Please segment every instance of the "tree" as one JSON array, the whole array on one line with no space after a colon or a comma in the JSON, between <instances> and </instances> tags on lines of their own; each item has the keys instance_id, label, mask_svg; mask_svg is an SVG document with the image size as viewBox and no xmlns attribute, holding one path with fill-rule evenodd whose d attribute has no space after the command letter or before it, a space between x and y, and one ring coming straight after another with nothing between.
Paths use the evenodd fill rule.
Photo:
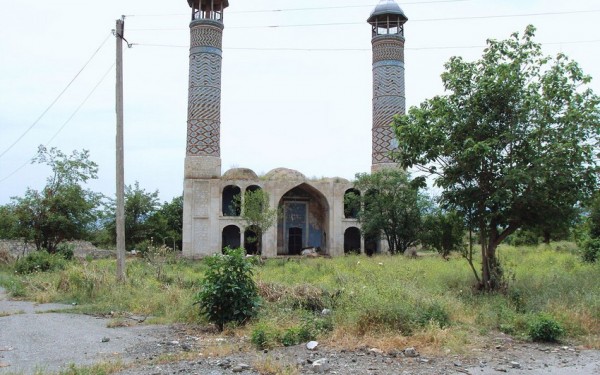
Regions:
<instances>
[{"instance_id":1,"label":"tree","mask_svg":"<svg viewBox=\"0 0 600 375\"><path fill-rule=\"evenodd\" d=\"M97 178L98 166L90 160L88 150L78 151L73 151L71 155L66 155L56 148L47 149L43 146L39 146L38 153L33 162L47 165L53 169L43 190L39 191L29 188L23 197L13 197L13 207L17 222L15 235L24 239L33 241L38 250L45 249L51 253L56 252L58 245L65 240L82 239L86 237L97 216L96 209L101 199L101 195L85 189L81 185L92 179Z\"/></svg>"},{"instance_id":2,"label":"tree","mask_svg":"<svg viewBox=\"0 0 600 375\"><path fill-rule=\"evenodd\" d=\"M241 211L240 218L246 223L247 227L255 233L256 237L252 242L256 242L256 247L259 253L262 250L262 236L269 228L273 226L278 216L279 210L274 208L270 208L268 193L262 189L258 189L254 190L246 190L242 200L238 195L235 199L235 204L241 207Z\"/></svg>"},{"instance_id":3,"label":"tree","mask_svg":"<svg viewBox=\"0 0 600 375\"><path fill-rule=\"evenodd\" d=\"M463 217L455 211L446 211L440 208L436 208L424 216L423 223L423 228L420 235L420 241L423 246L434 249L440 253L445 258L449 256L450 252L455 251L460 251L464 250L464 236L466 231Z\"/></svg>"},{"instance_id":4,"label":"tree","mask_svg":"<svg viewBox=\"0 0 600 375\"><path fill-rule=\"evenodd\" d=\"M418 193L418 189L421 185L421 180L410 181L406 173L398 169L385 169L371 174L364 173L356 175L355 188L363 193L359 196L353 193L347 195L347 202L349 207L362 207L358 212L358 219L365 237L379 239L382 233L385 237L391 254L403 253L410 247L415 245L418 241L422 223L422 215L426 205L426 199Z\"/></svg>"},{"instance_id":5,"label":"tree","mask_svg":"<svg viewBox=\"0 0 600 375\"><path fill-rule=\"evenodd\" d=\"M17 234L17 228L18 220L15 213L14 206L10 204L0 206L0 239L9 239L18 238Z\"/></svg>"},{"instance_id":6,"label":"tree","mask_svg":"<svg viewBox=\"0 0 600 375\"><path fill-rule=\"evenodd\" d=\"M436 185L443 189L442 200L445 206L459 210L467 219L471 230L476 229L480 236L482 261L480 287L491 291L502 285L502 270L496 255L498 245L509 235L524 226L534 226L548 221L550 214L556 217L590 195L598 184L598 166L594 156L600 130L599 99L588 86L591 78L583 73L577 64L561 54L554 58L542 55L541 46L533 41L535 28L529 25L521 38L517 32L505 41L490 40L480 60L469 63L455 56L446 64L442 79L447 94L427 100L418 107L410 108L408 115L395 117L393 125L400 145L396 158L403 167L416 169L435 178Z\"/></svg>"},{"instance_id":7,"label":"tree","mask_svg":"<svg viewBox=\"0 0 600 375\"><path fill-rule=\"evenodd\" d=\"M149 222L150 218L156 213L159 204L158 191L148 192L139 186L139 182L137 181L132 185L125 186L125 235L126 245L128 249L133 249L137 245L145 241L150 241L152 236L152 229ZM105 225L112 237L113 243L116 243L115 216L116 205L114 201L110 201L105 217L107 217Z\"/></svg>"},{"instance_id":8,"label":"tree","mask_svg":"<svg viewBox=\"0 0 600 375\"><path fill-rule=\"evenodd\" d=\"M163 244L174 248L172 250L181 249L183 220L183 196L179 196L174 198L173 198L171 202L164 202L161 206L148 220L148 229L152 237L158 241L162 241Z\"/></svg>"}]
</instances>

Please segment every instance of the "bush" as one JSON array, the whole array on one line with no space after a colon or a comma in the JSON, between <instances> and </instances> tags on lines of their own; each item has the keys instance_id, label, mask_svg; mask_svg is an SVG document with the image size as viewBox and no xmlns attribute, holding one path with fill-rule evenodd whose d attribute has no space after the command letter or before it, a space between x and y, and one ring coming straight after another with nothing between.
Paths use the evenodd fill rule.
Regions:
<instances>
[{"instance_id":1,"label":"bush","mask_svg":"<svg viewBox=\"0 0 600 375\"><path fill-rule=\"evenodd\" d=\"M75 245L66 243L62 243L58 245L56 250L56 254L61 256L62 257L66 260L72 260L74 257L74 251Z\"/></svg>"},{"instance_id":2,"label":"bush","mask_svg":"<svg viewBox=\"0 0 600 375\"><path fill-rule=\"evenodd\" d=\"M528 329L528 333L530 337L533 341L542 342L556 342L564 334L564 330L559 322L558 322L552 317L546 314L538 314L530 321Z\"/></svg>"},{"instance_id":3,"label":"bush","mask_svg":"<svg viewBox=\"0 0 600 375\"><path fill-rule=\"evenodd\" d=\"M231 249L227 248L224 255L216 255L206 259L207 271L201 285L201 289L197 296L197 302L200 306L200 312L204 315L222 331L225 324L231 322L240 324L245 322L256 314L259 306L259 299L257 286L252 278L253 274L253 266L250 260L245 258L245 253L243 249Z\"/></svg>"},{"instance_id":4,"label":"bush","mask_svg":"<svg viewBox=\"0 0 600 375\"><path fill-rule=\"evenodd\" d=\"M450 325L450 317L448 313L444 307L438 303L434 302L419 311L417 317L417 322L419 326L423 327L431 323L438 325L440 328L444 328Z\"/></svg>"},{"instance_id":5,"label":"bush","mask_svg":"<svg viewBox=\"0 0 600 375\"><path fill-rule=\"evenodd\" d=\"M274 348L279 340L279 334L276 329L268 325L264 324L258 324L253 330L251 336L251 343L259 350ZM288 340L292 340L289 337Z\"/></svg>"},{"instance_id":6,"label":"bush","mask_svg":"<svg viewBox=\"0 0 600 375\"><path fill-rule=\"evenodd\" d=\"M593 263L597 261L600 257L600 238L596 238L592 239L588 239L583 245L582 250L582 257L585 262Z\"/></svg>"},{"instance_id":7,"label":"bush","mask_svg":"<svg viewBox=\"0 0 600 375\"><path fill-rule=\"evenodd\" d=\"M539 244L539 236L535 231L521 229L509 237L508 243L513 246L530 246Z\"/></svg>"},{"instance_id":8,"label":"bush","mask_svg":"<svg viewBox=\"0 0 600 375\"><path fill-rule=\"evenodd\" d=\"M63 269L66 263L65 259L60 255L53 255L44 250L35 251L20 259L15 264L15 271L20 274L27 274L37 272L45 272L59 269Z\"/></svg>"}]
</instances>

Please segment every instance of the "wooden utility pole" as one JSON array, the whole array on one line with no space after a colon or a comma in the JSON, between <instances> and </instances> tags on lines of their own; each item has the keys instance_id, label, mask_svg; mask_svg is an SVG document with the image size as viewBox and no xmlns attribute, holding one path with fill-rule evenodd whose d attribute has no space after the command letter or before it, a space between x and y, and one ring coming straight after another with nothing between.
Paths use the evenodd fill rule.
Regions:
<instances>
[{"instance_id":1,"label":"wooden utility pole","mask_svg":"<svg viewBox=\"0 0 600 375\"><path fill-rule=\"evenodd\" d=\"M124 152L123 129L123 56L122 43L124 36L124 17L116 21L116 105L116 204L116 228L117 250L117 278L120 282L125 280L125 210L124 185Z\"/></svg>"}]
</instances>

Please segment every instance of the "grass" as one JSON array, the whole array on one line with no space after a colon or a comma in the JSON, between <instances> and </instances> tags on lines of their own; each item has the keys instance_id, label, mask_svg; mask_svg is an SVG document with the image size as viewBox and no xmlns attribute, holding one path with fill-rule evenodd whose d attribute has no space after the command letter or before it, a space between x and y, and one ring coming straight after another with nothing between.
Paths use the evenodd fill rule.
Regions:
<instances>
[{"instance_id":1,"label":"grass","mask_svg":"<svg viewBox=\"0 0 600 375\"><path fill-rule=\"evenodd\" d=\"M329 344L349 348L367 345L385 350L417 345L423 353L445 351L463 353L491 333L499 331L527 340L529 322L540 314L546 314L561 324L565 332L565 340L600 349L600 264L582 263L572 244L562 243L551 246L519 247L501 246L499 253L508 281L507 292L500 294L482 294L472 289L474 280L466 261L456 256L447 261L435 256L412 258L383 256L376 257L350 256L331 259L270 259L255 268L255 277L264 301L258 317L243 327L228 327L229 334L263 341L267 347L292 344L301 339L316 338ZM15 296L41 302L76 303L78 312L108 315L130 314L149 317L145 323L203 323L193 302L205 269L203 262L170 259L166 262L152 263L138 258L127 262L127 283L116 283L115 261L107 260L69 262L63 270L19 276L6 266L0 272L0 284ZM127 319L116 319L108 325L120 326ZM324 317L320 312L327 307L332 313Z\"/></svg>"}]
</instances>

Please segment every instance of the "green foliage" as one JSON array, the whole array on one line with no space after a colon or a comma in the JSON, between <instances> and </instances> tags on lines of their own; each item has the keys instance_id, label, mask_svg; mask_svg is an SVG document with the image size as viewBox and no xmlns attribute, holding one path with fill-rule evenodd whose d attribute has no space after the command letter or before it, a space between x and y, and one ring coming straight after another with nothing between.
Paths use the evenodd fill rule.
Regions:
<instances>
[{"instance_id":1,"label":"green foliage","mask_svg":"<svg viewBox=\"0 0 600 375\"><path fill-rule=\"evenodd\" d=\"M97 217L96 209L99 204L101 196L82 187L88 180L97 178L98 167L95 163L89 160L89 152L85 150L81 152L75 151L68 156L55 148L47 149L40 145L35 162L45 164L51 168L53 173L47 180L46 187L41 191L28 188L23 197L13 197L12 213L17 219L17 224L11 236L33 241L37 249L47 249L50 253L54 253L61 242L73 239L83 239L87 237Z\"/></svg>"},{"instance_id":2,"label":"green foliage","mask_svg":"<svg viewBox=\"0 0 600 375\"><path fill-rule=\"evenodd\" d=\"M600 258L600 238L593 238L588 240L583 244L582 251L582 257L585 262L593 263L598 261Z\"/></svg>"},{"instance_id":3,"label":"green foliage","mask_svg":"<svg viewBox=\"0 0 600 375\"><path fill-rule=\"evenodd\" d=\"M75 245L66 243L62 243L57 246L56 252L56 256L57 255L67 260L72 260L74 257L74 253Z\"/></svg>"},{"instance_id":4,"label":"green foliage","mask_svg":"<svg viewBox=\"0 0 600 375\"><path fill-rule=\"evenodd\" d=\"M522 229L517 231L507 238L507 243L513 246L534 245L539 244L539 236L536 232L529 230Z\"/></svg>"},{"instance_id":5,"label":"green foliage","mask_svg":"<svg viewBox=\"0 0 600 375\"><path fill-rule=\"evenodd\" d=\"M442 256L447 257L453 251L460 251L464 249L464 244L465 228L464 219L455 211L450 211L446 212L438 209L425 215L423 222L423 229L419 237L422 245L426 248L432 248L439 252Z\"/></svg>"},{"instance_id":6,"label":"green foliage","mask_svg":"<svg viewBox=\"0 0 600 375\"><path fill-rule=\"evenodd\" d=\"M262 235L271 227L274 225L280 210L274 208L270 209L269 197L268 193L262 189L258 189L254 190L246 190L243 196L243 199L239 196L234 197L235 205L241 208L240 218L246 223L247 227L253 230L256 236L253 239L260 255L261 249Z\"/></svg>"},{"instance_id":7,"label":"green foliage","mask_svg":"<svg viewBox=\"0 0 600 375\"><path fill-rule=\"evenodd\" d=\"M411 181L404 171L397 169L386 169L370 174L357 174L354 187L363 193L359 195L352 193L346 195L346 205L350 207L362 207L362 210L358 210L358 219L361 224L363 233L366 237L379 238L381 233L385 236L391 254L403 253L410 247L416 245L422 225L422 215L428 203L425 197L420 194L418 189L422 180L415 180Z\"/></svg>"},{"instance_id":8,"label":"green foliage","mask_svg":"<svg viewBox=\"0 0 600 375\"><path fill-rule=\"evenodd\" d=\"M561 324L548 314L538 314L531 319L528 326L528 332L529 336L533 341L540 342L557 342L564 334L564 330Z\"/></svg>"},{"instance_id":9,"label":"green foliage","mask_svg":"<svg viewBox=\"0 0 600 375\"><path fill-rule=\"evenodd\" d=\"M152 238L152 229L149 223L149 219L156 213L159 204L158 191L148 192L139 186L139 182L136 181L133 186L129 185L125 186L125 236L126 248L129 250L135 249L137 245L144 241ZM113 243L116 243L116 203L113 199L107 206L105 213L105 221L104 226L110 235Z\"/></svg>"},{"instance_id":10,"label":"green foliage","mask_svg":"<svg viewBox=\"0 0 600 375\"><path fill-rule=\"evenodd\" d=\"M11 239L18 238L17 234L18 232L18 219L14 211L14 206L9 204L0 206L0 239Z\"/></svg>"},{"instance_id":11,"label":"green foliage","mask_svg":"<svg viewBox=\"0 0 600 375\"><path fill-rule=\"evenodd\" d=\"M164 202L161 206L148 220L148 224L149 230L156 243L160 243L175 250L182 248L183 209L183 196L179 196L172 199L171 202Z\"/></svg>"},{"instance_id":12,"label":"green foliage","mask_svg":"<svg viewBox=\"0 0 600 375\"><path fill-rule=\"evenodd\" d=\"M419 326L423 327L429 324L434 324L440 327L440 328L444 328L450 325L450 316L448 312L443 305L437 302L432 303L427 305L420 309L417 313L416 321Z\"/></svg>"},{"instance_id":13,"label":"green foliage","mask_svg":"<svg viewBox=\"0 0 600 375\"><path fill-rule=\"evenodd\" d=\"M279 334L278 329L270 325L262 323L255 326L252 331L250 340L253 345L259 350L268 349L275 347L279 341Z\"/></svg>"},{"instance_id":14,"label":"green foliage","mask_svg":"<svg viewBox=\"0 0 600 375\"><path fill-rule=\"evenodd\" d=\"M402 167L415 168L426 175L434 177L436 185L443 190L441 198L444 207L457 209L467 217L469 226L478 231L483 254L481 288L493 290L501 286L502 274L496 251L498 244L521 227L543 227L569 218L574 206L591 195L598 185L597 145L600 140L600 99L589 87L591 78L583 73L578 65L561 54L553 58L543 55L540 44L533 42L535 27L528 26L522 37L517 32L504 41L489 40L481 60L468 62L459 57L451 57L441 78L448 94L435 97L409 110L408 115L395 117L394 128L400 145L396 157Z\"/></svg>"},{"instance_id":15,"label":"green foliage","mask_svg":"<svg viewBox=\"0 0 600 375\"><path fill-rule=\"evenodd\" d=\"M590 213L587 221L588 223L589 233L590 237L595 238L600 238L600 192L596 192L591 202L589 209Z\"/></svg>"},{"instance_id":16,"label":"green foliage","mask_svg":"<svg viewBox=\"0 0 600 375\"><path fill-rule=\"evenodd\" d=\"M257 288L253 278L253 266L250 260L245 257L244 249L225 249L224 255L216 255L205 259L208 269L202 282L201 289L197 296L197 302L200 306L200 312L211 322L216 324L219 330L223 331L224 325L231 322L241 324L256 315L259 304L259 298Z\"/></svg>"},{"instance_id":17,"label":"green foliage","mask_svg":"<svg viewBox=\"0 0 600 375\"><path fill-rule=\"evenodd\" d=\"M65 258L58 254L51 254L44 250L40 250L29 253L27 256L16 261L14 265L15 271L20 274L28 274L38 272L47 272L62 269L64 268L66 263Z\"/></svg>"}]
</instances>

